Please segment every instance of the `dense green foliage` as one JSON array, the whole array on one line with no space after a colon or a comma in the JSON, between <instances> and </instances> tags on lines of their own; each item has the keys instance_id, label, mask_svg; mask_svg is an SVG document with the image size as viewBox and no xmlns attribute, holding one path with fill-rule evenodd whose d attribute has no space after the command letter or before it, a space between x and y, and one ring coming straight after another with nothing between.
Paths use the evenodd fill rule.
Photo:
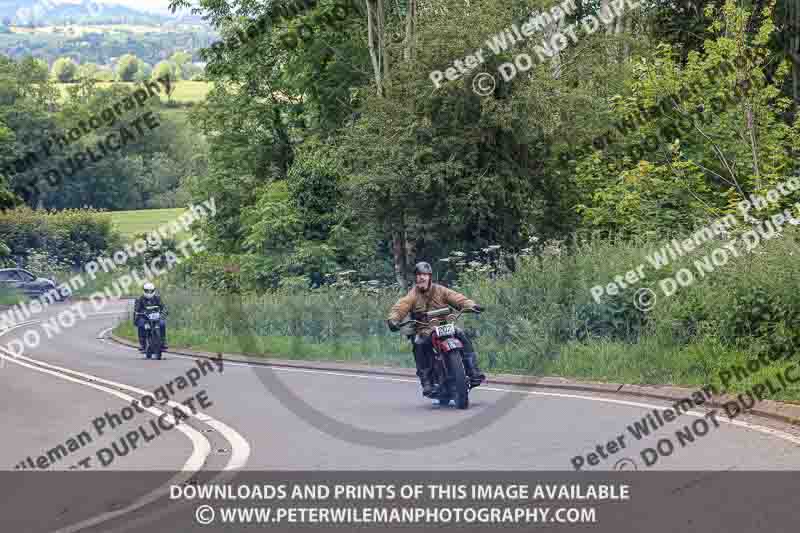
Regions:
<instances>
[{"instance_id":1,"label":"dense green foliage","mask_svg":"<svg viewBox=\"0 0 800 533\"><path fill-rule=\"evenodd\" d=\"M465 10L463 0L386 2L369 0L370 11L354 9L333 25L325 15L335 4L324 0L289 16L264 18L271 10L248 2L200 3L229 43L258 20L269 20L265 31L247 34L241 45L206 51L208 76L218 83L194 121L211 138L208 171L190 183L196 201L215 195L223 213L204 228L212 256L239 258L253 277L242 277L240 290L258 291L304 280L312 284L338 271L356 269L362 280L376 278L406 283L410 266L422 258L436 263L452 251L499 245L516 253L535 239L563 238L579 230L658 236L666 231L686 230L730 211L748 194L770 187L795 172L800 133L795 111L800 98L799 66L787 52L786 1L752 3L644 1L604 29L593 33L507 82L500 80L492 94L484 98L473 92L473 78L524 52L535 58L540 33L495 56L487 49L486 38L551 3L535 0L508 5L477 1ZM428 76L479 48L485 48L487 62L461 78L435 89ZM630 122L633 113L671 95L662 111L612 133L606 147L592 143L614 123ZM561 27L609 6L607 1L579 2ZM305 36L297 46L293 37L302 28Z\"/></svg>"},{"instance_id":2,"label":"dense green foliage","mask_svg":"<svg viewBox=\"0 0 800 533\"><path fill-rule=\"evenodd\" d=\"M63 83L74 81L78 73L78 68L72 60L68 58L60 58L53 64L52 71L56 80Z\"/></svg>"},{"instance_id":3,"label":"dense green foliage","mask_svg":"<svg viewBox=\"0 0 800 533\"><path fill-rule=\"evenodd\" d=\"M55 82L48 78L46 68L41 62L30 59L17 63L0 57L0 169L6 183L33 207L56 208L77 208L85 206L108 209L165 208L185 205L189 193L181 191L181 181L186 177L202 173L205 165L203 138L172 113L163 112L159 93L140 105L119 108L125 113L112 123L103 116L112 107L126 101L136 103L129 96L142 85L120 84L100 88L93 80L85 79L69 86L64 97ZM107 141L109 134L119 140L122 126L133 133L133 138L119 151L107 151L105 156L89 159L81 169L74 156L92 150L95 155L103 153L98 143ZM81 124L89 123L92 116L101 118L98 129L92 129L65 147L57 140ZM141 125L143 116L149 109L157 126L151 129ZM40 193L24 196L25 185L35 182ZM47 173L54 168L66 177L54 183ZM0 189L0 203L4 208L11 202ZM144 133L137 133L136 120ZM157 84L162 95L165 84Z\"/></svg>"},{"instance_id":4,"label":"dense green foliage","mask_svg":"<svg viewBox=\"0 0 800 533\"><path fill-rule=\"evenodd\" d=\"M43 254L52 262L65 264L69 268L79 268L109 250L113 250L122 243L118 232L113 231L110 215L93 210L69 210L53 211L33 210L25 206L0 212L0 240L8 246L12 255L27 258L34 253Z\"/></svg>"}]
</instances>

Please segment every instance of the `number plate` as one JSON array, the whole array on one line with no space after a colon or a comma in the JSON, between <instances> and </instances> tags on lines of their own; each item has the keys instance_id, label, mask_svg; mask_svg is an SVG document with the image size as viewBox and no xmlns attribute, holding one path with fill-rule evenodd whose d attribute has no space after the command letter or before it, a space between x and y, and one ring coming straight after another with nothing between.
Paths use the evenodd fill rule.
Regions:
<instances>
[{"instance_id":1,"label":"number plate","mask_svg":"<svg viewBox=\"0 0 800 533\"><path fill-rule=\"evenodd\" d=\"M448 324L443 326L437 327L435 329L438 337L444 337L451 336L455 334L455 326L452 324Z\"/></svg>"},{"instance_id":2,"label":"number plate","mask_svg":"<svg viewBox=\"0 0 800 533\"><path fill-rule=\"evenodd\" d=\"M151 320L158 320L160 317L160 313L150 313L147 317Z\"/></svg>"}]
</instances>

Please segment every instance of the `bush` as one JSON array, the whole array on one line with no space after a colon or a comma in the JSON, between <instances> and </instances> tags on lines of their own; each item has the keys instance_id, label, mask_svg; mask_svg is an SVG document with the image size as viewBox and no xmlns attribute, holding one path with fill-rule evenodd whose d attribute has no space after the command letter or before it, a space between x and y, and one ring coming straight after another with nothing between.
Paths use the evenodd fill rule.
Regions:
<instances>
[{"instance_id":1,"label":"bush","mask_svg":"<svg viewBox=\"0 0 800 533\"><path fill-rule=\"evenodd\" d=\"M47 252L43 250L29 250L25 260L24 267L32 273L40 277L45 277L50 279L57 280L57 283L66 281L72 275L72 265L66 260L53 257Z\"/></svg>"},{"instance_id":2,"label":"bush","mask_svg":"<svg viewBox=\"0 0 800 533\"><path fill-rule=\"evenodd\" d=\"M13 255L27 258L32 250L45 254L49 260L68 263L72 268L79 268L102 254L115 251L122 243L122 237L113 229L110 215L91 209L73 209L58 211L33 210L28 207L21 207L0 213L0 240L6 243Z\"/></svg>"}]
</instances>

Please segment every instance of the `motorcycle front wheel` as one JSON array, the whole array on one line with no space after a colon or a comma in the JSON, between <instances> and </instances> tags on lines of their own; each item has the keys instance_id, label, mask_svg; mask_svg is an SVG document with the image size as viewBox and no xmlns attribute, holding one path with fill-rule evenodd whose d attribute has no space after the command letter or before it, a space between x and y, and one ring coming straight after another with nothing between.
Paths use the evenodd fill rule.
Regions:
<instances>
[{"instance_id":1,"label":"motorcycle front wheel","mask_svg":"<svg viewBox=\"0 0 800 533\"><path fill-rule=\"evenodd\" d=\"M469 405L469 387L465 369L462 358L462 354L461 350L453 350L447 353L447 363L455 394L454 401L457 408L462 409L467 409Z\"/></svg>"},{"instance_id":2,"label":"motorcycle front wheel","mask_svg":"<svg viewBox=\"0 0 800 533\"><path fill-rule=\"evenodd\" d=\"M153 348L153 353L157 359L161 360L162 356L162 345L160 331L156 328L151 329L151 345Z\"/></svg>"}]
</instances>

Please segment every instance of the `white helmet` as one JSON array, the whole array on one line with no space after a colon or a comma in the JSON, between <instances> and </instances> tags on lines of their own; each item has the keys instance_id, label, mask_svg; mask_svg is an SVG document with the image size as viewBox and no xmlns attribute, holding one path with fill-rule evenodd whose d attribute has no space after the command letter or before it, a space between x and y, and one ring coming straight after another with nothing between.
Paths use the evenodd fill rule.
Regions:
<instances>
[{"instance_id":1,"label":"white helmet","mask_svg":"<svg viewBox=\"0 0 800 533\"><path fill-rule=\"evenodd\" d=\"M154 284L150 282L146 282L143 286L143 293L146 298L152 298L155 294L155 288Z\"/></svg>"}]
</instances>

